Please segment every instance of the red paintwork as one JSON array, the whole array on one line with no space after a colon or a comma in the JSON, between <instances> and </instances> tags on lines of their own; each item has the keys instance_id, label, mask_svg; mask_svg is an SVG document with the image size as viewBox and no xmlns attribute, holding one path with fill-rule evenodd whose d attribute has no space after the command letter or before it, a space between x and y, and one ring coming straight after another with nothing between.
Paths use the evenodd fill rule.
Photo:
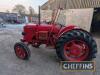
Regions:
<instances>
[{"instance_id":1,"label":"red paintwork","mask_svg":"<svg viewBox=\"0 0 100 75\"><path fill-rule=\"evenodd\" d=\"M73 40L67 43L65 43L64 49L64 53L67 59L71 61L81 61L86 59L88 55L89 51L89 47L88 46L84 41L78 40Z\"/></svg>"},{"instance_id":2,"label":"red paintwork","mask_svg":"<svg viewBox=\"0 0 100 75\"><path fill-rule=\"evenodd\" d=\"M47 24L49 25L43 24L39 25L33 24L29 24L25 26L24 29L23 39L20 41L26 42L28 44L32 44L33 46L37 46L43 44L45 44L47 46L53 46L51 47L55 48L57 40L59 40L59 36L60 38L63 34L75 29L81 30L83 30L75 26L71 25L66 27L62 27L62 28L57 25ZM67 43L65 43L64 50L64 54L67 59L71 61L81 61L85 59L86 59L87 55L88 55L89 51L88 45L84 42L80 40L74 40L72 41L71 41ZM66 52L69 51L71 52ZM75 43L76 42L78 43Z\"/></svg>"},{"instance_id":3,"label":"red paintwork","mask_svg":"<svg viewBox=\"0 0 100 75\"><path fill-rule=\"evenodd\" d=\"M61 35L71 30L76 29L80 29L74 25L69 25L69 26L62 28L58 34L58 37L61 37Z\"/></svg>"},{"instance_id":4,"label":"red paintwork","mask_svg":"<svg viewBox=\"0 0 100 75\"><path fill-rule=\"evenodd\" d=\"M15 50L18 57L19 57L23 59L24 59L24 58L26 55L25 51L22 49L24 48L22 48L18 46L17 46Z\"/></svg>"},{"instance_id":5,"label":"red paintwork","mask_svg":"<svg viewBox=\"0 0 100 75\"><path fill-rule=\"evenodd\" d=\"M34 24L29 24L24 27L24 31L25 35L24 35L22 40L25 42L27 42L33 44L46 44L48 46L54 46L55 47L56 40L64 33L65 33L71 30L76 29L76 27L72 25L66 27L60 28L59 25L45 24L38 25Z\"/></svg>"},{"instance_id":6,"label":"red paintwork","mask_svg":"<svg viewBox=\"0 0 100 75\"><path fill-rule=\"evenodd\" d=\"M50 45L54 45L55 43L54 41L57 40L54 37L57 37L58 32L60 31L60 28L55 25L36 25L36 24L33 24L33 25L27 25L24 28L25 35L23 36L23 39L25 42L28 42L28 43L41 43L41 44L46 44L46 45L49 45L50 44ZM51 35L52 33L53 35ZM54 36L53 36L54 35Z\"/></svg>"}]
</instances>

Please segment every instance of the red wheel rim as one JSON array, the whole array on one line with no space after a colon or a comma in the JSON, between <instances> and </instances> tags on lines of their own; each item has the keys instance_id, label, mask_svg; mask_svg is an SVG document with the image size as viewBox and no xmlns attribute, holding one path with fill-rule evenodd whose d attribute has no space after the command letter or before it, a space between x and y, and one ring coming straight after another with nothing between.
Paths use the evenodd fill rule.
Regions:
<instances>
[{"instance_id":1,"label":"red wheel rim","mask_svg":"<svg viewBox=\"0 0 100 75\"><path fill-rule=\"evenodd\" d=\"M26 54L23 48L22 48L18 46L15 48L16 54L19 58L24 59L26 55Z\"/></svg>"},{"instance_id":2,"label":"red wheel rim","mask_svg":"<svg viewBox=\"0 0 100 75\"><path fill-rule=\"evenodd\" d=\"M70 61L84 61L88 56L89 52L89 48L87 44L83 41L79 40L73 40L67 43L65 43L64 48L64 54L66 58Z\"/></svg>"}]
</instances>

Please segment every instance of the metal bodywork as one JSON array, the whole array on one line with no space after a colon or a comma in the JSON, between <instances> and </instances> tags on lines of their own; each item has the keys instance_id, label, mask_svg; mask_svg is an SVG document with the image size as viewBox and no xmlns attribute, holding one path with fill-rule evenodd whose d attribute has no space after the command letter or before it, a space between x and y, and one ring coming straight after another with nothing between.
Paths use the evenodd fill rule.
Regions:
<instances>
[{"instance_id":1,"label":"metal bodywork","mask_svg":"<svg viewBox=\"0 0 100 75\"><path fill-rule=\"evenodd\" d=\"M31 23L30 25L26 25L24 28L24 32L22 33L23 37L22 41L24 42L28 42L30 44L41 44L39 45L44 44L46 44L46 46L51 46L55 47L56 41L59 37L62 37L60 36L67 32L74 29L78 29L78 27L76 27L72 25L71 25L67 27L62 27L58 25L51 25L53 24L47 25L44 24L42 25L43 24L39 25L34 24L32 25Z\"/></svg>"}]
</instances>

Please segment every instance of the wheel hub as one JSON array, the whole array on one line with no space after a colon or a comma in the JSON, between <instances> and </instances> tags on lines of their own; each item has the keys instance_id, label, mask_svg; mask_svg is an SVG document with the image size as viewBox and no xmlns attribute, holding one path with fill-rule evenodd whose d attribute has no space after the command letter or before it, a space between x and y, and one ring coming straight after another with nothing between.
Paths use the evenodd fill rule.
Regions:
<instances>
[{"instance_id":1,"label":"wheel hub","mask_svg":"<svg viewBox=\"0 0 100 75\"><path fill-rule=\"evenodd\" d=\"M64 54L66 58L70 60L73 60L78 61L76 60L80 61L83 60L87 57L89 49L87 45L84 41L78 40L73 40L69 42L64 45Z\"/></svg>"},{"instance_id":2,"label":"wheel hub","mask_svg":"<svg viewBox=\"0 0 100 75\"><path fill-rule=\"evenodd\" d=\"M77 56L79 56L80 55L82 51L82 47L79 45L76 44L74 45L69 49L72 51L70 51L72 55Z\"/></svg>"},{"instance_id":3,"label":"wheel hub","mask_svg":"<svg viewBox=\"0 0 100 75\"><path fill-rule=\"evenodd\" d=\"M16 47L16 52L17 56L23 59L26 55L24 50L20 47Z\"/></svg>"}]
</instances>

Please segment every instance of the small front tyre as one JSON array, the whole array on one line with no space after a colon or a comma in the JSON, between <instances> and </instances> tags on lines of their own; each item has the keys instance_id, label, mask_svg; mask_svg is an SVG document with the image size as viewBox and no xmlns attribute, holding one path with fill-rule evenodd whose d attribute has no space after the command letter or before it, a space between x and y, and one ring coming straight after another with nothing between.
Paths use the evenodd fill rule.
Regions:
<instances>
[{"instance_id":1,"label":"small front tyre","mask_svg":"<svg viewBox=\"0 0 100 75\"><path fill-rule=\"evenodd\" d=\"M22 42L19 42L14 45L14 50L17 57L23 60L28 60L30 56L30 51L27 45Z\"/></svg>"}]
</instances>

